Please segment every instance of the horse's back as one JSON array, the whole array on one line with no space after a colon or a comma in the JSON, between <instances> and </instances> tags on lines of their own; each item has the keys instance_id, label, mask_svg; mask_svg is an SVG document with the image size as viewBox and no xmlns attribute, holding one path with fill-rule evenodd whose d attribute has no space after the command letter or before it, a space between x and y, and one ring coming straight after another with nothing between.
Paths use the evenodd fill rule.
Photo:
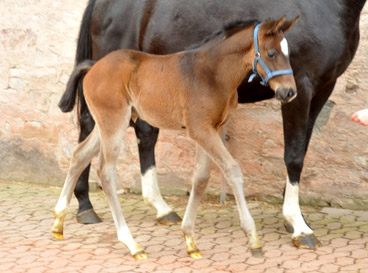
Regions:
<instances>
[{"instance_id":1,"label":"horse's back","mask_svg":"<svg viewBox=\"0 0 368 273\"><path fill-rule=\"evenodd\" d=\"M92 33L94 37L95 46L94 58L100 58L110 51L120 48L128 48L158 54L166 54L180 51L189 46L198 42L224 25L230 22L247 19L254 19L265 20L271 18L278 18L285 15L291 18L300 15L300 19L294 30L286 34L291 50L291 61L296 77L301 78L313 71L313 76L317 85L320 78L337 78L346 68L352 59L358 42L356 38L359 28L351 28L347 36L344 22L348 20L344 16L345 12L343 1L325 0L327 1L279 0L272 1L266 0L230 0L225 2L221 0L206 0L202 1L192 0L183 1L155 0L148 1L142 0L134 0L116 1L100 0L96 4L92 19L94 27Z\"/></svg>"}]
</instances>

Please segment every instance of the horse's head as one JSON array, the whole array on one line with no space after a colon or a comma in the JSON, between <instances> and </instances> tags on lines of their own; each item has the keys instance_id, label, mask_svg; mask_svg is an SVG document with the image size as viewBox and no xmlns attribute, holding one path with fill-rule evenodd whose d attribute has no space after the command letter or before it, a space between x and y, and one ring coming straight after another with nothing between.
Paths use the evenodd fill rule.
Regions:
<instances>
[{"instance_id":1,"label":"horse's head","mask_svg":"<svg viewBox=\"0 0 368 273\"><path fill-rule=\"evenodd\" d=\"M295 98L297 94L295 81L289 60L289 51L288 44L284 35L285 32L291 29L298 19L298 17L290 21L287 20L283 17L278 20L268 21L256 26L254 33L254 41L255 57L253 70L255 75L259 75L262 79L261 83L270 87L275 93L277 99L283 102L290 102ZM255 77L252 74L250 81Z\"/></svg>"}]
</instances>

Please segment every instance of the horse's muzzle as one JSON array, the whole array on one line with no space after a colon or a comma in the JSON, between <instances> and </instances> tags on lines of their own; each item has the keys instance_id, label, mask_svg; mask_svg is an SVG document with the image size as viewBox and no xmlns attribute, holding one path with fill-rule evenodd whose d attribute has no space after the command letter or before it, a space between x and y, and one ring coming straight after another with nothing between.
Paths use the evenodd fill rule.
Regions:
<instances>
[{"instance_id":1,"label":"horse's muzzle","mask_svg":"<svg viewBox=\"0 0 368 273\"><path fill-rule=\"evenodd\" d=\"M282 102L285 103L291 102L297 95L297 93L295 89L291 88L278 88L276 91L276 98Z\"/></svg>"}]
</instances>

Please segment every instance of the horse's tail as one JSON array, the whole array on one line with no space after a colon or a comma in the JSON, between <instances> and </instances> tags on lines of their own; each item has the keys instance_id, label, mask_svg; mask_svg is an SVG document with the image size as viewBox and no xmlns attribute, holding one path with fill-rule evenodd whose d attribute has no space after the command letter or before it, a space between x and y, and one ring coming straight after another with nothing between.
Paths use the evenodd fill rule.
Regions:
<instances>
[{"instance_id":1,"label":"horse's tail","mask_svg":"<svg viewBox=\"0 0 368 273\"><path fill-rule=\"evenodd\" d=\"M90 29L91 24L90 24L92 13L96 0L90 0L86 9L83 16L81 25L77 45L76 60L76 66L68 82L66 90L63 95L59 103L60 109L64 112L68 112L72 111L76 102L77 92L78 89L78 118L79 120L82 112L88 111L88 109L84 99L82 82L81 80L88 71L93 64L92 60L92 41Z\"/></svg>"},{"instance_id":2,"label":"horse's tail","mask_svg":"<svg viewBox=\"0 0 368 273\"><path fill-rule=\"evenodd\" d=\"M91 68L95 63L95 61L91 60L86 60L76 66L71 75L68 81L66 89L58 105L62 111L63 112L69 112L73 109L76 99L77 96L78 84L83 81L80 81ZM82 92L78 92L78 96L79 100L83 99L84 102L84 97ZM81 103L84 104L86 103Z\"/></svg>"}]
</instances>

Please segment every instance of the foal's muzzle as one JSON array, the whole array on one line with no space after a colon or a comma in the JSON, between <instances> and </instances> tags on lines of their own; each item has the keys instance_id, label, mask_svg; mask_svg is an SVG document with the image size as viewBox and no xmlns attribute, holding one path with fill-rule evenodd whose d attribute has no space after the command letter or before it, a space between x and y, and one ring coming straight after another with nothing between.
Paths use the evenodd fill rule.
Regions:
<instances>
[{"instance_id":1,"label":"foal's muzzle","mask_svg":"<svg viewBox=\"0 0 368 273\"><path fill-rule=\"evenodd\" d=\"M284 103L291 102L297 95L297 93L295 89L291 88L278 88L276 91L276 98L282 102Z\"/></svg>"}]
</instances>

